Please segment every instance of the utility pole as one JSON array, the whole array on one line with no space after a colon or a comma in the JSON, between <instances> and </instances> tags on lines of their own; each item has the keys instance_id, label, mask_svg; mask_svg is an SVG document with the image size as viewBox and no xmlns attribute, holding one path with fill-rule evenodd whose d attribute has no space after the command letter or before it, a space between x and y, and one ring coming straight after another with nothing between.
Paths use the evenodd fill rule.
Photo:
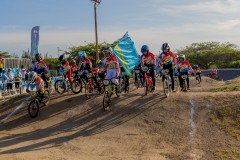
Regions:
<instances>
[{"instance_id":1,"label":"utility pole","mask_svg":"<svg viewBox=\"0 0 240 160\"><path fill-rule=\"evenodd\" d=\"M98 47L98 39L97 24L97 4L98 6L101 2L101 0L90 0L94 2L94 10L95 24L95 31L96 45L96 60L100 59L99 58Z\"/></svg>"},{"instance_id":2,"label":"utility pole","mask_svg":"<svg viewBox=\"0 0 240 160\"><path fill-rule=\"evenodd\" d=\"M58 59L59 57L59 47L57 47L58 49Z\"/></svg>"}]
</instances>

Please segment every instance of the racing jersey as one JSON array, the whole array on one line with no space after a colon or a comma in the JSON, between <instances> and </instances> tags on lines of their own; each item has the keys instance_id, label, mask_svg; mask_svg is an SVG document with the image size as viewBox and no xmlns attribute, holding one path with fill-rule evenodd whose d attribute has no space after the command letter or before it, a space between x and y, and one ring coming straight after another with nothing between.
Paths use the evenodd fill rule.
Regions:
<instances>
[{"instance_id":1,"label":"racing jersey","mask_svg":"<svg viewBox=\"0 0 240 160\"><path fill-rule=\"evenodd\" d=\"M75 64L74 64L71 66L72 72L76 72L78 70L78 66Z\"/></svg>"},{"instance_id":2,"label":"racing jersey","mask_svg":"<svg viewBox=\"0 0 240 160\"><path fill-rule=\"evenodd\" d=\"M153 53L149 52L147 56L143 55L142 56L141 61L142 65L145 65L149 67L154 67L156 65L156 61L155 56Z\"/></svg>"},{"instance_id":3,"label":"racing jersey","mask_svg":"<svg viewBox=\"0 0 240 160\"><path fill-rule=\"evenodd\" d=\"M46 63L42 60L38 61L40 62L36 61L34 64L34 69L35 67L34 72L35 70L37 74L42 74L40 73L48 72L48 69Z\"/></svg>"},{"instance_id":4,"label":"racing jersey","mask_svg":"<svg viewBox=\"0 0 240 160\"><path fill-rule=\"evenodd\" d=\"M40 90L44 88L44 82L40 76L37 76L36 79L36 81L35 81L37 85L37 89Z\"/></svg>"},{"instance_id":5,"label":"racing jersey","mask_svg":"<svg viewBox=\"0 0 240 160\"><path fill-rule=\"evenodd\" d=\"M195 68L195 72L197 73L201 73L201 68L199 66L196 70Z\"/></svg>"},{"instance_id":6,"label":"racing jersey","mask_svg":"<svg viewBox=\"0 0 240 160\"><path fill-rule=\"evenodd\" d=\"M66 73L71 73L71 69L68 61L66 60L64 64L61 64L60 69L64 70Z\"/></svg>"},{"instance_id":7,"label":"racing jersey","mask_svg":"<svg viewBox=\"0 0 240 160\"><path fill-rule=\"evenodd\" d=\"M120 69L118 60L116 56L115 55L111 55L109 58L106 58L104 63L107 70L108 69L116 69L118 75L120 73Z\"/></svg>"},{"instance_id":8,"label":"racing jersey","mask_svg":"<svg viewBox=\"0 0 240 160\"><path fill-rule=\"evenodd\" d=\"M189 62L187 61L183 61L185 62L179 62L176 66L176 72L178 73L179 70L180 74L183 73L188 73L189 70L193 71L192 70L192 68Z\"/></svg>"},{"instance_id":9,"label":"racing jersey","mask_svg":"<svg viewBox=\"0 0 240 160\"><path fill-rule=\"evenodd\" d=\"M89 71L90 73L92 69L92 64L90 59L89 58L85 58L85 60L80 62L79 63L79 67L80 71L85 70Z\"/></svg>"},{"instance_id":10,"label":"racing jersey","mask_svg":"<svg viewBox=\"0 0 240 160\"><path fill-rule=\"evenodd\" d=\"M173 66L175 64L177 64L176 56L172 53L174 52L169 51L166 55L163 51L160 55L159 58L159 63L160 65Z\"/></svg>"}]
</instances>

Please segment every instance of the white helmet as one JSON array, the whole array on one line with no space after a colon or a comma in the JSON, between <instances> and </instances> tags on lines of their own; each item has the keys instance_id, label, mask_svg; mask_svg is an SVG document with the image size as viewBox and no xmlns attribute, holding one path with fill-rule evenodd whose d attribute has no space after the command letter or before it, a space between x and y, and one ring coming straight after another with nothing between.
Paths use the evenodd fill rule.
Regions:
<instances>
[{"instance_id":1,"label":"white helmet","mask_svg":"<svg viewBox=\"0 0 240 160\"><path fill-rule=\"evenodd\" d=\"M33 71L32 70L29 74L29 80L30 82L34 82L37 77L37 73L36 73Z\"/></svg>"},{"instance_id":2,"label":"white helmet","mask_svg":"<svg viewBox=\"0 0 240 160\"><path fill-rule=\"evenodd\" d=\"M180 59L178 58L183 58L185 61L186 59L184 54L179 54L177 58Z\"/></svg>"}]
</instances>

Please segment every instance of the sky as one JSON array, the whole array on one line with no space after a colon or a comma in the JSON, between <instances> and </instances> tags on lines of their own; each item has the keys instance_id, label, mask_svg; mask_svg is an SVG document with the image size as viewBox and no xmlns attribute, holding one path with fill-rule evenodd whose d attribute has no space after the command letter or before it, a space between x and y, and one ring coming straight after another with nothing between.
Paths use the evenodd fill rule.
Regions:
<instances>
[{"instance_id":1,"label":"sky","mask_svg":"<svg viewBox=\"0 0 240 160\"><path fill-rule=\"evenodd\" d=\"M102 0L97 9L98 31L99 43L106 42L110 43L122 37L127 30L134 43L139 53L142 45L146 43L154 54L159 54L162 43L168 42L172 50L182 49L192 43L199 42L213 41L222 42L230 42L240 46L240 0ZM69 47L84 45L91 42L95 42L94 17L93 3L89 0L1 0L0 5L0 51L6 51L12 53L22 54L23 50L31 49L31 29L35 26L40 26L39 52L43 54L47 52L55 58L58 52L57 47L68 52Z\"/></svg>"}]
</instances>

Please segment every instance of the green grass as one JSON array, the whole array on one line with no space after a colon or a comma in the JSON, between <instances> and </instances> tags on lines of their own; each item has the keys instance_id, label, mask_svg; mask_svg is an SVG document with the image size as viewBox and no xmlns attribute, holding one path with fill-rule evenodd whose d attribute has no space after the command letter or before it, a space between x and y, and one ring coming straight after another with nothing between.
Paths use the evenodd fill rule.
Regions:
<instances>
[{"instance_id":1,"label":"green grass","mask_svg":"<svg viewBox=\"0 0 240 160\"><path fill-rule=\"evenodd\" d=\"M213 108L211 109L210 114L211 120L217 124L222 129L232 136L238 140L240 140L240 107L238 103L238 98L236 98L240 96L233 95L232 96L222 97L223 96L213 97L206 97L205 100L212 104Z\"/></svg>"},{"instance_id":2,"label":"green grass","mask_svg":"<svg viewBox=\"0 0 240 160\"><path fill-rule=\"evenodd\" d=\"M221 160L240 160L240 152L236 150L217 150L214 154L216 158L219 158Z\"/></svg>"}]
</instances>

